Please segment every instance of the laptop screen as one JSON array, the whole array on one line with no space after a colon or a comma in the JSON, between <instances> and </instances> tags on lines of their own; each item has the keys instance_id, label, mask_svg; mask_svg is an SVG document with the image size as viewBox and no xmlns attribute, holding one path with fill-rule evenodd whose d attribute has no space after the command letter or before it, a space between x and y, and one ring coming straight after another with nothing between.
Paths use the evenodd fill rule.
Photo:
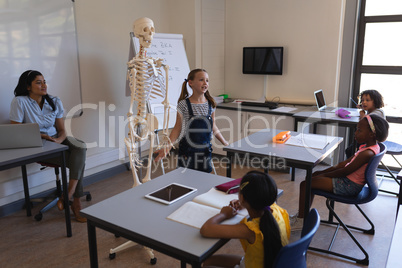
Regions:
<instances>
[{"instance_id":1,"label":"laptop screen","mask_svg":"<svg viewBox=\"0 0 402 268\"><path fill-rule=\"evenodd\" d=\"M326 105L322 89L315 91L314 94L316 102L318 109L318 110L322 110L326 108Z\"/></svg>"}]
</instances>

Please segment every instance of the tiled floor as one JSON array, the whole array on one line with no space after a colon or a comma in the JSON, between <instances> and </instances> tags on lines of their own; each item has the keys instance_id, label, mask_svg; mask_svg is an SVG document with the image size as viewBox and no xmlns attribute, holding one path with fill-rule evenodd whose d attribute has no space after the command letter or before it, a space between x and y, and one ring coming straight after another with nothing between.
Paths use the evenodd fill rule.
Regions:
<instances>
[{"instance_id":1,"label":"tiled floor","mask_svg":"<svg viewBox=\"0 0 402 268\"><path fill-rule=\"evenodd\" d=\"M86 225L72 221L73 236L69 238L65 237L66 232L65 227L63 213L54 208L45 214L42 221L38 222L31 217L25 217L25 211L21 211L0 219L0 267L89 267L89 258ZM370 203L362 206L376 226L375 236L354 232L355 236L363 245L370 255L370 267L385 267L386 260L394 225L397 197L380 193L378 197ZM118 253L114 260L109 260L109 250L126 241L122 238L116 238L113 234L97 229L99 267L180 267L180 262L155 251L158 260L156 265L151 266L146 252L139 246L134 247ZM132 187L132 178L131 171L128 171L89 186L84 189L91 192L93 199L89 202L83 201L84 208ZM284 189L284 195L278 200L279 205L287 209L290 214L295 213L297 209L298 191L299 183L305 175L305 171L297 170L296 175L296 182L291 182L289 174L274 172L269 173L275 178L279 188ZM308 251L308 267L337 267L366 267L342 259ZM352 205L336 205L342 218L349 223L359 224L362 219ZM362 256L357 247L353 246L341 230L333 248L337 250ZM330 237L329 228L321 225L312 242L312 246L321 247ZM241 254L242 250L238 241L232 240L218 252L225 253L232 253ZM312 206L317 208L322 218L327 217L324 198L317 197ZM232 173L234 178L241 177L249 168L237 168ZM297 239L301 233L292 233L291 241ZM38 204L33 209L34 215L43 204ZM225 170L217 170L219 175L225 175ZM133 206L136 204L121 204L125 206ZM395 182L390 182L391 188Z\"/></svg>"}]
</instances>

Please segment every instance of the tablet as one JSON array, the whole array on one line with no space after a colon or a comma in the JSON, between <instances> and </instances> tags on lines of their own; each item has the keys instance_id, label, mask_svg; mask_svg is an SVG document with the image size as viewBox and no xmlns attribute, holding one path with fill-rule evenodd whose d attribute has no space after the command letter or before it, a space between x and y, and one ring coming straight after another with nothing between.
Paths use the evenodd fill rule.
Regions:
<instances>
[{"instance_id":1,"label":"tablet","mask_svg":"<svg viewBox=\"0 0 402 268\"><path fill-rule=\"evenodd\" d=\"M173 203L197 191L197 189L192 187L186 186L177 183L173 183L171 184L166 186L162 188L148 194L145 197L168 205Z\"/></svg>"}]
</instances>

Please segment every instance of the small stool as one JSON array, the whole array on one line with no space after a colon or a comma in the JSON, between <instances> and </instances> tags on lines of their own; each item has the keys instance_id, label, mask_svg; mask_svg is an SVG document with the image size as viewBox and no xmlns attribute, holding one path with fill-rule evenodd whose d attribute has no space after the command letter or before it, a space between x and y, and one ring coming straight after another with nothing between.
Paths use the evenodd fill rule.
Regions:
<instances>
[{"instance_id":1,"label":"small stool","mask_svg":"<svg viewBox=\"0 0 402 268\"><path fill-rule=\"evenodd\" d=\"M402 164L397 160L395 156L398 155L402 155L402 145L394 142L388 141L384 141L383 144L387 147L387 151L386 153L387 155L391 155L393 158L399 165L402 169ZM391 171L389 167L387 167L381 160L381 163L388 172L390 174L391 178L393 178L398 185L400 185L400 183L397 178L395 174ZM399 195L399 193L392 192L385 190L379 189L379 191L388 193L390 194ZM379 185L381 184L383 177L382 177L379 183Z\"/></svg>"}]
</instances>

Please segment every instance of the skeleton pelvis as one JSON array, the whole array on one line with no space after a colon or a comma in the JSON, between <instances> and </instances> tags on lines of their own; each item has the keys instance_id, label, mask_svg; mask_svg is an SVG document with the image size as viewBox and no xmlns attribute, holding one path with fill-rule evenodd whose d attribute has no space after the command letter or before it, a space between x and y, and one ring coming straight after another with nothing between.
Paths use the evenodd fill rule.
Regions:
<instances>
[{"instance_id":1,"label":"skeleton pelvis","mask_svg":"<svg viewBox=\"0 0 402 268\"><path fill-rule=\"evenodd\" d=\"M130 120L129 125L132 130L132 131L137 134L134 135L138 137L142 140L148 138L148 136L150 132L154 132L158 127L158 121L157 117L153 114L148 113L146 116L145 120L142 118L137 116Z\"/></svg>"}]
</instances>

